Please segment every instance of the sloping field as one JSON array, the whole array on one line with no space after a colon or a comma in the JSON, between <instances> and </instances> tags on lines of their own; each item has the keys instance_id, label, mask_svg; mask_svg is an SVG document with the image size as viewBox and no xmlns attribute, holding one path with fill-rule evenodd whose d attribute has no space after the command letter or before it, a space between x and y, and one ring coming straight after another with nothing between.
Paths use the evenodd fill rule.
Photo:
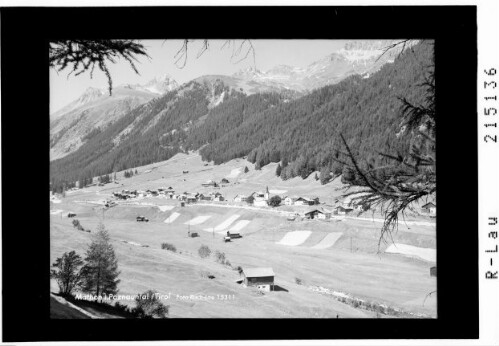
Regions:
<instances>
[{"instance_id":1,"label":"sloping field","mask_svg":"<svg viewBox=\"0 0 499 346\"><path fill-rule=\"evenodd\" d=\"M176 206L170 205L164 205L162 206L158 206L158 208L161 209L159 210L163 212L171 210Z\"/></svg>"},{"instance_id":2,"label":"sloping field","mask_svg":"<svg viewBox=\"0 0 499 346\"><path fill-rule=\"evenodd\" d=\"M177 213L178 212L173 212L168 218L164 220L164 223L171 223L175 221L181 214Z\"/></svg>"},{"instance_id":3,"label":"sloping field","mask_svg":"<svg viewBox=\"0 0 499 346\"><path fill-rule=\"evenodd\" d=\"M190 220L184 223L186 225L198 225L203 223L208 220L208 219L212 217L209 215L205 215L201 216L198 216L193 219Z\"/></svg>"},{"instance_id":4,"label":"sloping field","mask_svg":"<svg viewBox=\"0 0 499 346\"><path fill-rule=\"evenodd\" d=\"M177 193L188 192L208 193L218 191L231 200L236 195L268 190L289 195L317 196L328 204L341 193L335 189L343 185L338 180L323 186L312 177L303 180L298 177L284 182L275 176L275 163L254 171L253 164L241 159L217 166L205 166L198 155L179 154L170 160L138 168L139 174L102 187L90 187L67 196L55 208L74 211L85 229L95 230L99 222L103 220L109 232L119 261L120 277L120 294L135 294L151 289L163 294L184 295L235 295L231 301L205 301L173 298L164 304L170 305L171 317L279 318L300 317L304 318L333 317L376 317L374 313L359 310L309 290L308 285L316 285L351 294L355 296L436 316L436 299L428 299L423 307L424 296L436 289L436 279L429 274L430 263L398 255L377 253L380 224L364 220L346 219L342 221L300 220L288 221L284 212L287 207L269 208L246 208L245 204L240 207L224 202L218 204L198 203L181 207L179 202L160 198L147 198L139 201L148 205L121 205L105 210L99 205L79 201L100 201L107 194L125 189L142 190L171 186ZM51 263L64 252L75 250L80 256L84 253L94 233L76 231L68 218L51 215ZM261 295L254 290L237 284L239 277L236 267L272 267L276 275L276 283L282 290ZM395 242L421 248L435 249L435 227L417 224L401 228L394 236ZM217 189L201 187L201 183L211 179L218 181L228 176L231 183ZM244 237L228 243L223 243L223 235L227 230L242 231ZM213 254L217 250L224 253L233 267L217 263ZM206 245L213 251L210 257L203 259L197 254L201 245ZM161 249L163 241L175 245L177 253ZM199 231L199 237L191 238L186 236L188 230ZM136 222L138 214L150 218L148 223ZM296 277L305 283L299 286L296 282ZM216 277L208 280L206 273ZM243 173L246 165L249 173Z\"/></svg>"},{"instance_id":5,"label":"sloping field","mask_svg":"<svg viewBox=\"0 0 499 346\"><path fill-rule=\"evenodd\" d=\"M226 219L226 220L214 228L215 231L222 231L229 227L232 223L240 217L240 215L235 214Z\"/></svg>"},{"instance_id":6,"label":"sloping field","mask_svg":"<svg viewBox=\"0 0 499 346\"><path fill-rule=\"evenodd\" d=\"M436 250L428 248L422 248L404 244L395 243L389 246L385 251L387 253L391 253L400 254L411 257L415 257L431 262L436 262Z\"/></svg>"},{"instance_id":7,"label":"sloping field","mask_svg":"<svg viewBox=\"0 0 499 346\"><path fill-rule=\"evenodd\" d=\"M251 221L247 220L240 220L232 227L231 227L229 231L232 232L238 232L240 231L248 225Z\"/></svg>"},{"instance_id":8,"label":"sloping field","mask_svg":"<svg viewBox=\"0 0 499 346\"><path fill-rule=\"evenodd\" d=\"M277 244L285 245L290 246L296 246L301 244L310 236L312 232L310 231L295 231L291 232L288 232L281 241L277 242Z\"/></svg>"},{"instance_id":9,"label":"sloping field","mask_svg":"<svg viewBox=\"0 0 499 346\"><path fill-rule=\"evenodd\" d=\"M342 233L338 233L340 232L336 233L333 233L329 234L319 243L312 247L312 248L317 249L326 249L334 245L338 239L342 236Z\"/></svg>"},{"instance_id":10,"label":"sloping field","mask_svg":"<svg viewBox=\"0 0 499 346\"><path fill-rule=\"evenodd\" d=\"M229 175L227 175L227 178L236 178L241 172L241 168L235 168L237 169L232 169Z\"/></svg>"}]
</instances>

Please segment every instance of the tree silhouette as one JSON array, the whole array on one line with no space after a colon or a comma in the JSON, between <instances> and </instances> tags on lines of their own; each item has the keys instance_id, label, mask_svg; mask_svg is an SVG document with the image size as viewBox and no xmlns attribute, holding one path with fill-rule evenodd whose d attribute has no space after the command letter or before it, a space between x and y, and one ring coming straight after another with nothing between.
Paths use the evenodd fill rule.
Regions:
<instances>
[{"instance_id":1,"label":"tree silhouette","mask_svg":"<svg viewBox=\"0 0 499 346\"><path fill-rule=\"evenodd\" d=\"M436 168L435 145L436 123L435 92L434 56L432 62L426 69L426 75L423 83L417 85L424 90L425 97L423 103L415 104L406 97L398 97L401 104L401 119L399 135L412 135L409 153L404 156L397 154L379 153L380 155L389 159L392 163L387 165L376 167L368 164L366 168L361 165L342 134L340 136L346 152L338 151L342 157L347 157L347 161L336 160L344 165L342 180L346 182L356 181L357 186L362 184L365 188L343 194L343 197L349 197L353 203L365 206L369 208L379 207L384 216L384 220L378 245L392 236L392 232L397 230L399 215L404 216L406 210L411 208L412 203L436 193ZM409 42L405 40L398 43L406 46ZM352 179L352 173L356 175ZM346 173L350 177L345 177Z\"/></svg>"},{"instance_id":2,"label":"tree silhouette","mask_svg":"<svg viewBox=\"0 0 499 346\"><path fill-rule=\"evenodd\" d=\"M130 65L133 70L139 75L139 72L135 65L138 56L144 56L150 58L143 44L136 40L129 40L112 39L108 40L54 40L49 43L49 66L53 68L58 72L71 68L68 77L73 73L77 76L89 70L91 79L96 66L107 76L109 95L112 95L113 81L108 66L109 63L115 64L118 59L125 59ZM251 54L255 65L255 50L251 40L243 40L238 44L236 40L226 40L220 49L232 49L231 61L237 63L245 59ZM184 39L181 47L174 56L176 66L182 69L186 65L188 58L189 47L195 40ZM196 57L198 58L204 54L210 47L210 40L203 39L201 48L198 52Z\"/></svg>"},{"instance_id":3,"label":"tree silhouette","mask_svg":"<svg viewBox=\"0 0 499 346\"><path fill-rule=\"evenodd\" d=\"M108 63L116 63L117 60L122 58L128 61L134 71L138 74L139 73L133 61L137 61L137 56L148 56L144 46L140 43L134 40L56 40L49 43L49 66L56 69L59 72L69 67L71 70L67 77L74 73L77 76L89 70L91 77L96 66L106 75L108 82L108 86L109 94L112 95L112 78L108 68Z\"/></svg>"},{"instance_id":4,"label":"tree silhouette","mask_svg":"<svg viewBox=\"0 0 499 346\"><path fill-rule=\"evenodd\" d=\"M56 279L59 289L60 293L64 295L71 295L74 289L79 288L82 283L82 279L80 269L84 262L82 260L80 256L75 253L75 251L68 252L70 253L65 253L55 261L52 265L52 267L57 268L50 271L50 277Z\"/></svg>"}]
</instances>

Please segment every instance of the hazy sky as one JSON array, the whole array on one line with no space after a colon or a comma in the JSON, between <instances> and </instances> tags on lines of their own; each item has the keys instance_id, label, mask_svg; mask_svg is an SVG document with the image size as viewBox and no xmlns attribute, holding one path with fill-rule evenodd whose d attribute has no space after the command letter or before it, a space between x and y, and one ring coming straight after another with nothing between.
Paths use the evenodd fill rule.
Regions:
<instances>
[{"instance_id":1,"label":"hazy sky","mask_svg":"<svg viewBox=\"0 0 499 346\"><path fill-rule=\"evenodd\" d=\"M110 70L114 86L122 84L143 84L157 76L168 74L180 84L184 83L201 76L215 74L230 75L241 69L256 66L260 70L265 71L282 64L299 67L305 67L311 63L341 48L346 41L334 40L251 40L257 54L254 62L251 55L241 62L231 61L232 49L221 49L226 40L210 40L210 47L200 58L196 57L202 46L202 40L196 41L189 44L188 60L184 68L180 68L175 65L175 54L182 46L182 40L142 40L151 59L141 57L136 65L141 75L135 74L128 62L122 60L108 66ZM76 77L72 76L66 78L71 69L67 69L58 73L54 69L50 69L50 98L51 114L76 99L89 87L107 88L107 80L104 74L96 68L93 74L93 79L90 79L90 73L86 72ZM242 41L237 41L238 46ZM245 51L244 47L241 56Z\"/></svg>"}]
</instances>

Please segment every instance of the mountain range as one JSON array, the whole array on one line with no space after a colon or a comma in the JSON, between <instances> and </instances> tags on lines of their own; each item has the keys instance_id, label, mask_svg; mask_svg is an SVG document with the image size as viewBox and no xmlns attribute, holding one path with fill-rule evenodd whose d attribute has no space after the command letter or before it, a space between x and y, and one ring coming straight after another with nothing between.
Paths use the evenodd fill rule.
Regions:
<instances>
[{"instance_id":1,"label":"mountain range","mask_svg":"<svg viewBox=\"0 0 499 346\"><path fill-rule=\"evenodd\" d=\"M431 57L430 48L415 46L403 55L404 65L396 49L381 56L381 49L390 43L385 41L348 42L344 48L317 61L304 68L281 65L265 72L254 69L243 70L231 76L203 76L180 86L167 75L143 85L125 85L114 88L112 97L98 89L89 89L79 98L51 117L51 175L55 183L76 181L83 176L89 177L126 169L167 159L179 152L200 149L204 159L219 163L249 154L252 161L259 165L284 160L288 164L301 160L300 167L287 175L306 175L309 170L331 165L331 151L321 149L334 133L333 124L359 136L368 135L358 149L367 153L375 148L406 147L407 139L395 137L399 123L396 119L396 93L410 94L417 83L422 81L423 69ZM374 125L372 115L383 111L387 114L377 116L378 123ZM316 149L309 151L311 142ZM354 130L349 124L357 123ZM383 131L382 136L373 129Z\"/></svg>"}]
</instances>

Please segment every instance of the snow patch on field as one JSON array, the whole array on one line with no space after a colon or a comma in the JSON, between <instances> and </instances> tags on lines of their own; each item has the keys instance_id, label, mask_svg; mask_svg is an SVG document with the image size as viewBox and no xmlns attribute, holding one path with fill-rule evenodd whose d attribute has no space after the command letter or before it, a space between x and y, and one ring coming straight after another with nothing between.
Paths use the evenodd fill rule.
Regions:
<instances>
[{"instance_id":1,"label":"snow patch on field","mask_svg":"<svg viewBox=\"0 0 499 346\"><path fill-rule=\"evenodd\" d=\"M51 202L58 204L62 202L60 199L51 199Z\"/></svg>"},{"instance_id":2,"label":"snow patch on field","mask_svg":"<svg viewBox=\"0 0 499 346\"><path fill-rule=\"evenodd\" d=\"M239 168L231 170L230 174L226 177L229 178L236 178L241 172L241 168Z\"/></svg>"},{"instance_id":3,"label":"snow patch on field","mask_svg":"<svg viewBox=\"0 0 499 346\"><path fill-rule=\"evenodd\" d=\"M311 248L318 249L325 249L330 247L334 245L338 239L342 236L342 233L340 232L336 232L338 233L331 233L326 236L323 240Z\"/></svg>"},{"instance_id":4,"label":"snow patch on field","mask_svg":"<svg viewBox=\"0 0 499 346\"><path fill-rule=\"evenodd\" d=\"M233 215L231 216L223 222L217 226L216 226L214 230L216 231L220 231L224 230L228 227L236 220L241 216L239 215Z\"/></svg>"},{"instance_id":5,"label":"snow patch on field","mask_svg":"<svg viewBox=\"0 0 499 346\"><path fill-rule=\"evenodd\" d=\"M387 253L394 253L401 254L412 257L417 257L430 262L436 262L436 249L416 247L411 245L401 244L396 243L389 246L385 251Z\"/></svg>"},{"instance_id":6,"label":"snow patch on field","mask_svg":"<svg viewBox=\"0 0 499 346\"><path fill-rule=\"evenodd\" d=\"M158 206L158 208L161 209L159 210L163 212L171 210L175 207L174 206L166 205L162 206Z\"/></svg>"},{"instance_id":7,"label":"snow patch on field","mask_svg":"<svg viewBox=\"0 0 499 346\"><path fill-rule=\"evenodd\" d=\"M292 246L296 246L301 244L310 236L312 232L310 231L293 231L287 233L280 242L277 242L277 244Z\"/></svg>"},{"instance_id":8,"label":"snow patch on field","mask_svg":"<svg viewBox=\"0 0 499 346\"><path fill-rule=\"evenodd\" d=\"M238 232L248 225L251 222L248 220L240 220L228 231L231 232Z\"/></svg>"},{"instance_id":9,"label":"snow patch on field","mask_svg":"<svg viewBox=\"0 0 499 346\"><path fill-rule=\"evenodd\" d=\"M275 194L283 194L287 192L287 190L269 190L270 193Z\"/></svg>"},{"instance_id":10,"label":"snow patch on field","mask_svg":"<svg viewBox=\"0 0 499 346\"><path fill-rule=\"evenodd\" d=\"M63 212L63 210L59 209L55 209L53 210L52 211L51 209L50 214L55 215L59 214Z\"/></svg>"},{"instance_id":11,"label":"snow patch on field","mask_svg":"<svg viewBox=\"0 0 499 346\"><path fill-rule=\"evenodd\" d=\"M190 220L184 223L184 224L189 225L197 225L203 223L208 220L208 219L212 217L208 215L209 216L198 216L193 219Z\"/></svg>"},{"instance_id":12,"label":"snow patch on field","mask_svg":"<svg viewBox=\"0 0 499 346\"><path fill-rule=\"evenodd\" d=\"M177 219L180 215L179 213L176 212L172 213L165 221L164 219L164 223L171 223Z\"/></svg>"}]
</instances>

